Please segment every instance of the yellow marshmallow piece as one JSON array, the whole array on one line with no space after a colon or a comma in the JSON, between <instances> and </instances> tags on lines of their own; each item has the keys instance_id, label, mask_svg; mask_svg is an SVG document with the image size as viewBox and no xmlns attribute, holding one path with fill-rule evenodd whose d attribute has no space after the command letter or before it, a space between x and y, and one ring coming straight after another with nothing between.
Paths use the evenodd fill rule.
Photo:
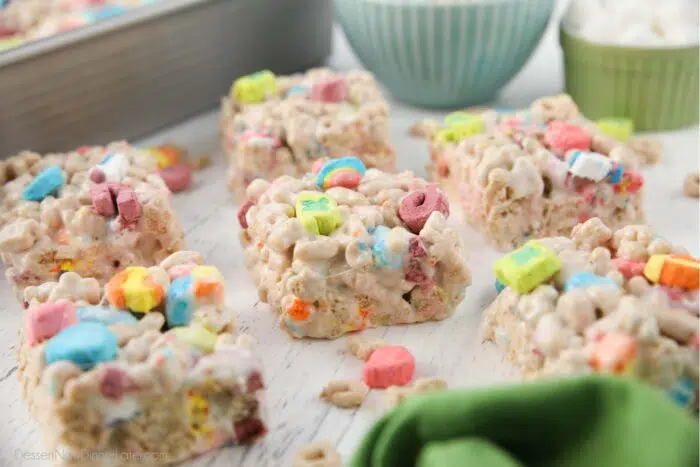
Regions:
<instances>
[{"instance_id":1,"label":"yellow marshmallow piece","mask_svg":"<svg viewBox=\"0 0 700 467\"><path fill-rule=\"evenodd\" d=\"M219 269L214 266L206 265L199 265L194 268L191 273L192 277L196 279L210 279L219 281L223 282L223 276Z\"/></svg>"},{"instance_id":2,"label":"yellow marshmallow piece","mask_svg":"<svg viewBox=\"0 0 700 467\"><path fill-rule=\"evenodd\" d=\"M494 264L493 270L498 280L522 294L528 293L557 273L561 265L558 255L538 241L530 240L522 247L504 256Z\"/></svg>"},{"instance_id":3,"label":"yellow marshmallow piece","mask_svg":"<svg viewBox=\"0 0 700 467\"><path fill-rule=\"evenodd\" d=\"M698 288L700 281L700 262L697 258L686 257L675 255L652 255L648 260L643 271L644 276L651 282L669 286L676 286L687 289L694 290Z\"/></svg>"},{"instance_id":4,"label":"yellow marshmallow piece","mask_svg":"<svg viewBox=\"0 0 700 467\"><path fill-rule=\"evenodd\" d=\"M303 192L298 195L296 203L296 217L302 224L307 231L318 235L330 235L341 224L341 220L336 201L326 194L315 192Z\"/></svg>"},{"instance_id":5,"label":"yellow marshmallow piece","mask_svg":"<svg viewBox=\"0 0 700 467\"><path fill-rule=\"evenodd\" d=\"M268 97L277 93L277 85L275 76L271 71L265 70L239 78L234 82L230 92L232 98L243 104L250 104L262 102Z\"/></svg>"},{"instance_id":6,"label":"yellow marshmallow piece","mask_svg":"<svg viewBox=\"0 0 700 467\"><path fill-rule=\"evenodd\" d=\"M485 127L485 123L482 117L478 115L459 111L448 114L445 118L445 123L449 129L450 128L459 129L461 135L465 138L483 132Z\"/></svg>"},{"instance_id":7,"label":"yellow marshmallow piece","mask_svg":"<svg viewBox=\"0 0 700 467\"><path fill-rule=\"evenodd\" d=\"M214 351L217 335L207 329L201 325L197 324L192 324L186 327L179 327L172 329L177 338L201 351L205 353L210 353Z\"/></svg>"},{"instance_id":8,"label":"yellow marshmallow piece","mask_svg":"<svg viewBox=\"0 0 700 467\"><path fill-rule=\"evenodd\" d=\"M603 118L596 122L598 127L602 132L619 140L620 141L624 142L628 140L634 131L634 124L632 120L623 118Z\"/></svg>"},{"instance_id":9,"label":"yellow marshmallow piece","mask_svg":"<svg viewBox=\"0 0 700 467\"><path fill-rule=\"evenodd\" d=\"M159 305L162 299L152 285L149 286L147 282L149 275L148 269L144 267L130 267L126 269L128 275L127 280L121 285L125 300L126 307L135 312L146 313Z\"/></svg>"},{"instance_id":10,"label":"yellow marshmallow piece","mask_svg":"<svg viewBox=\"0 0 700 467\"><path fill-rule=\"evenodd\" d=\"M468 121L455 124L445 129L440 130L436 135L435 138L438 142L446 142L457 143L477 134L483 132L484 125L483 120L479 119L478 120Z\"/></svg>"}]
</instances>

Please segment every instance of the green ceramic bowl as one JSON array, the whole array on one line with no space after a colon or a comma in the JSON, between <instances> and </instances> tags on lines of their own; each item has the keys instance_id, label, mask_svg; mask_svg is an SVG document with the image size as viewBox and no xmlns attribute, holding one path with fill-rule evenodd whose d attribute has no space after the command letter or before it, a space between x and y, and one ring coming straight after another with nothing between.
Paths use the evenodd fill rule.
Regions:
<instances>
[{"instance_id":1,"label":"green ceramic bowl","mask_svg":"<svg viewBox=\"0 0 700 467\"><path fill-rule=\"evenodd\" d=\"M435 3L431 0L334 0L337 16L350 44L365 67L376 75L395 97L408 103L435 108L454 108L484 103L494 98L496 94L524 65L534 50L545 30L554 7L555 0L483 0L471 3L459 1Z\"/></svg>"},{"instance_id":2,"label":"green ceramic bowl","mask_svg":"<svg viewBox=\"0 0 700 467\"><path fill-rule=\"evenodd\" d=\"M678 129L698 123L700 115L698 69L700 48L696 46L676 48L638 48L593 44L569 32L562 26L559 34L564 57L566 91L576 102L584 115L591 119L607 117L623 117L632 119L635 123L635 129L643 131L657 131Z\"/></svg>"}]
</instances>

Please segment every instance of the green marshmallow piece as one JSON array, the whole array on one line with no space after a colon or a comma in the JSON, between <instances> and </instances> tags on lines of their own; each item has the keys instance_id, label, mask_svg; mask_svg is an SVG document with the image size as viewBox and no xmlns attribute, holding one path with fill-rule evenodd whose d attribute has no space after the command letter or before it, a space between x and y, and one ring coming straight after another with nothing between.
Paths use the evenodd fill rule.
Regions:
<instances>
[{"instance_id":1,"label":"green marshmallow piece","mask_svg":"<svg viewBox=\"0 0 700 467\"><path fill-rule=\"evenodd\" d=\"M603 118L596 122L599 129L604 133L615 138L623 143L628 140L634 131L634 124L632 120L623 118Z\"/></svg>"},{"instance_id":2,"label":"green marshmallow piece","mask_svg":"<svg viewBox=\"0 0 700 467\"><path fill-rule=\"evenodd\" d=\"M528 293L550 278L560 270L561 264L557 254L536 240L530 240L522 247L504 256L494 264L493 270L498 280L522 294Z\"/></svg>"},{"instance_id":3,"label":"green marshmallow piece","mask_svg":"<svg viewBox=\"0 0 700 467\"><path fill-rule=\"evenodd\" d=\"M296 204L296 217L302 224L305 230L317 235L330 235L341 223L340 215L337 208L337 204L334 199L325 194L313 192L304 192L299 194Z\"/></svg>"}]
</instances>

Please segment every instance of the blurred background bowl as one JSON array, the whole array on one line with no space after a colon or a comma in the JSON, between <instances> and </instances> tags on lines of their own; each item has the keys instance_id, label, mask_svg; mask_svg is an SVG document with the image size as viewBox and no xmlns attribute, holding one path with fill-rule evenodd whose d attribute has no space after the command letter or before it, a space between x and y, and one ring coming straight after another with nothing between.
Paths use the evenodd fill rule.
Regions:
<instances>
[{"instance_id":1,"label":"blurred background bowl","mask_svg":"<svg viewBox=\"0 0 700 467\"><path fill-rule=\"evenodd\" d=\"M376 75L395 97L410 104L438 108L452 108L484 103L491 100L524 65L533 52L545 30L557 0L483 0L470 3L458 0L435 3L430 0L334 0L337 16L350 44L365 67Z\"/></svg>"},{"instance_id":2,"label":"blurred background bowl","mask_svg":"<svg viewBox=\"0 0 700 467\"><path fill-rule=\"evenodd\" d=\"M698 123L700 110L698 70L700 49L698 45L683 47L656 47L652 48L605 45L593 43L574 34L563 24L560 31L560 40L564 56L565 84L566 90L577 103L582 113L588 118L621 117L633 119L637 131L657 131L678 129Z\"/></svg>"}]
</instances>

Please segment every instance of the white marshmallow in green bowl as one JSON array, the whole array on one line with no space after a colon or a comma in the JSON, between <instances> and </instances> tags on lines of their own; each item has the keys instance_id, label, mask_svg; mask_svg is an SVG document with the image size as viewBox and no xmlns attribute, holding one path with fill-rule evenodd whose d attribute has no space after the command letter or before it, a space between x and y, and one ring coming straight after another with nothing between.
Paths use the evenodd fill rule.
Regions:
<instances>
[{"instance_id":1,"label":"white marshmallow in green bowl","mask_svg":"<svg viewBox=\"0 0 700 467\"><path fill-rule=\"evenodd\" d=\"M574 0L565 14L560 30L560 41L563 50L566 92L572 96L585 116L591 119L610 117L628 118L634 122L636 130L645 131L672 130L696 124L700 115L698 71L699 61L697 1L683 0Z\"/></svg>"}]
</instances>

